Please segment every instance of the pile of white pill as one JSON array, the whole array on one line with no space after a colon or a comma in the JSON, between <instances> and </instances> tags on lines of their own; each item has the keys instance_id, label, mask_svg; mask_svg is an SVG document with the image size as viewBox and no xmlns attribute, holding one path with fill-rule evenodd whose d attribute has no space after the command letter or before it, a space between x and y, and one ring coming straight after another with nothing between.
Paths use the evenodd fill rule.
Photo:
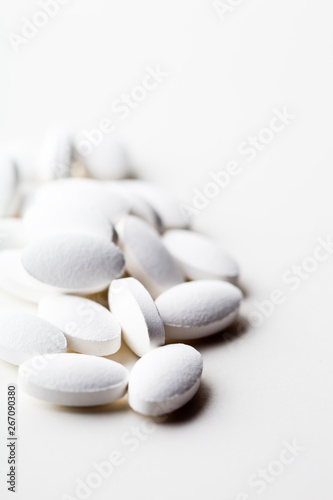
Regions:
<instances>
[{"instance_id":1,"label":"pile of white pill","mask_svg":"<svg viewBox=\"0 0 333 500\"><path fill-rule=\"evenodd\" d=\"M107 134L99 146L93 146L88 156L80 157L70 133L53 131L47 133L38 151L25 156L20 148L3 148L0 158L0 289L20 299L38 304L38 316L16 309L0 308L0 360L19 366L19 386L29 395L51 403L68 406L89 406L110 403L121 398L128 392L128 403L133 410L144 415L157 416L172 412L187 403L196 393L200 384L204 364L200 353L185 342L211 335L225 329L237 319L242 297L240 289L236 286L239 273L238 265L221 247L209 238L190 230L188 217L183 213L177 201L162 190L145 181L131 179L128 157L123 148ZM123 341L139 359L130 372L118 362L108 359L120 349ZM96 293L104 294L104 306L96 300Z\"/></svg>"}]
</instances>

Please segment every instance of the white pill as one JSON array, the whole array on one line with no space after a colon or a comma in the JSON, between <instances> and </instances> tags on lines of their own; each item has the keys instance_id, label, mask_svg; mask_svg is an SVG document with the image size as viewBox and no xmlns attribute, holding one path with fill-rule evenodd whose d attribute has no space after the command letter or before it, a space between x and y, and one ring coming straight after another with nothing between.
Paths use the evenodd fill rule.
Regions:
<instances>
[{"instance_id":1,"label":"white pill","mask_svg":"<svg viewBox=\"0 0 333 500\"><path fill-rule=\"evenodd\" d=\"M124 269L124 257L121 251L112 242L105 239L81 234L56 234L31 242L22 252L22 263L27 272L43 283L81 293L93 293L105 289L113 279L121 276Z\"/></svg>"},{"instance_id":2,"label":"white pill","mask_svg":"<svg viewBox=\"0 0 333 500\"><path fill-rule=\"evenodd\" d=\"M82 158L88 172L91 176L97 179L104 180L120 179L126 177L129 173L129 162L124 149L111 135L104 134L99 144L95 144L87 142L88 146L84 147L84 141L81 141L82 148L78 147L78 155Z\"/></svg>"},{"instance_id":3,"label":"white pill","mask_svg":"<svg viewBox=\"0 0 333 500\"><path fill-rule=\"evenodd\" d=\"M109 305L111 310L120 323L122 329L123 339L133 352L139 356L142 356L151 350L165 344L165 334L163 324L153 299L145 288L140 282L133 278L126 278L112 281L109 291Z\"/></svg>"},{"instance_id":4,"label":"white pill","mask_svg":"<svg viewBox=\"0 0 333 500\"><path fill-rule=\"evenodd\" d=\"M63 204L68 208L72 207L77 209L81 208L87 212L88 210L99 211L112 222L116 222L125 214L129 213L130 207L126 199L117 192L110 192L110 189L101 182L92 179L70 178L68 179L62 179L48 183L41 187L38 191L33 202L36 206L36 209L42 210L47 209L52 205L57 207Z\"/></svg>"},{"instance_id":5,"label":"white pill","mask_svg":"<svg viewBox=\"0 0 333 500\"><path fill-rule=\"evenodd\" d=\"M0 311L0 359L16 365L19 365L28 359L39 354L42 355L66 352L67 346L66 339L61 331L57 327L38 317L18 310Z\"/></svg>"},{"instance_id":6,"label":"white pill","mask_svg":"<svg viewBox=\"0 0 333 500\"><path fill-rule=\"evenodd\" d=\"M167 192L154 185L144 181L134 180L125 180L120 182L128 191L136 194L142 197L152 206L159 216L164 229L177 228L188 228L190 223L189 218L180 207L180 203L171 195Z\"/></svg>"},{"instance_id":7,"label":"white pill","mask_svg":"<svg viewBox=\"0 0 333 500\"><path fill-rule=\"evenodd\" d=\"M44 297L50 295L69 291L47 285L32 277L24 268L21 261L22 259L22 251L15 249L0 251L0 288L6 292L20 299L36 303Z\"/></svg>"},{"instance_id":8,"label":"white pill","mask_svg":"<svg viewBox=\"0 0 333 500\"><path fill-rule=\"evenodd\" d=\"M239 268L235 261L227 254L223 250L219 245L209 238L200 234L186 230L168 230L163 237L163 242L179 264L185 276L191 280L212 279L221 279L236 284L239 273Z\"/></svg>"},{"instance_id":9,"label":"white pill","mask_svg":"<svg viewBox=\"0 0 333 500\"><path fill-rule=\"evenodd\" d=\"M63 233L76 233L87 234L92 236L103 237L109 240L113 240L115 231L113 225L107 217L97 210L91 209L84 206L74 206L65 202L60 205L45 204L42 210L38 204L34 204L25 211L23 218L24 226L27 234L30 240L36 239L49 235Z\"/></svg>"},{"instance_id":10,"label":"white pill","mask_svg":"<svg viewBox=\"0 0 333 500\"><path fill-rule=\"evenodd\" d=\"M123 397L127 390L128 378L128 371L124 366L114 361L99 357L80 354L69 353L59 354L51 357L35 357L21 365L19 371L19 387L32 397L55 404L66 406L81 407L107 404Z\"/></svg>"},{"instance_id":11,"label":"white pill","mask_svg":"<svg viewBox=\"0 0 333 500\"><path fill-rule=\"evenodd\" d=\"M172 412L186 404L195 394L199 388L203 367L203 362L200 354L197 350L190 346L182 344L174 344L161 347L152 351L141 358L134 366L130 375L128 391L128 401L133 410L144 415L157 416Z\"/></svg>"},{"instance_id":12,"label":"white pill","mask_svg":"<svg viewBox=\"0 0 333 500\"><path fill-rule=\"evenodd\" d=\"M119 237L119 244L124 253L126 262L126 268L129 274L140 281L154 298L167 289L184 281L180 268L174 259L164 245L158 233L149 224L134 216L126 216L120 221L116 227Z\"/></svg>"},{"instance_id":13,"label":"white pill","mask_svg":"<svg viewBox=\"0 0 333 500\"><path fill-rule=\"evenodd\" d=\"M113 314L107 309L94 301L81 297L70 295L58 295L46 297L39 302L38 310L39 316L58 327L64 334L67 340L68 348L79 353L88 354L99 356L106 356L114 353L119 350L121 343L121 330L120 325Z\"/></svg>"},{"instance_id":14,"label":"white pill","mask_svg":"<svg viewBox=\"0 0 333 500\"><path fill-rule=\"evenodd\" d=\"M27 237L22 220L18 218L2 218L0 221L0 251L8 249L23 248L27 242Z\"/></svg>"},{"instance_id":15,"label":"white pill","mask_svg":"<svg viewBox=\"0 0 333 500\"><path fill-rule=\"evenodd\" d=\"M163 321L165 327L166 337L176 339L192 339L204 337L222 330L234 322L237 317L242 297L241 291L236 287L228 282L208 280L203 280L185 283L172 288L168 290L158 297L156 301L156 305Z\"/></svg>"},{"instance_id":16,"label":"white pill","mask_svg":"<svg viewBox=\"0 0 333 500\"><path fill-rule=\"evenodd\" d=\"M16 190L18 183L18 174L16 166L13 161L8 155L1 151L0 158L0 217L8 217L14 215L17 207L17 201Z\"/></svg>"},{"instance_id":17,"label":"white pill","mask_svg":"<svg viewBox=\"0 0 333 500\"><path fill-rule=\"evenodd\" d=\"M49 130L46 134L43 140L40 156L37 168L37 175L40 180L45 181L69 177L71 173L71 166L73 154L73 142L70 134L62 131L54 130Z\"/></svg>"}]
</instances>

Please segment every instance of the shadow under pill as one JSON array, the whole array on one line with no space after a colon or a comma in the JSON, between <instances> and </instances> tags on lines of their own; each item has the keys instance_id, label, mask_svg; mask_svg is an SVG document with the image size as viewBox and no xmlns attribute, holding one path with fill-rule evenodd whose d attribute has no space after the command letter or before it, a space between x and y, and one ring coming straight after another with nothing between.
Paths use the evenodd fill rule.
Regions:
<instances>
[{"instance_id":1,"label":"shadow under pill","mask_svg":"<svg viewBox=\"0 0 333 500\"><path fill-rule=\"evenodd\" d=\"M248 288L246 286L245 287L243 283L237 282L235 286L237 286L242 293L243 295L243 299L247 298L251 295Z\"/></svg>"},{"instance_id":2,"label":"shadow under pill","mask_svg":"<svg viewBox=\"0 0 333 500\"><path fill-rule=\"evenodd\" d=\"M249 324L246 318L240 315L237 320L231 325L226 329L216 333L203 338L183 340L167 339L167 344L180 343L184 343L190 345L200 351L200 350L213 347L218 345L222 346L238 340L242 338L249 330Z\"/></svg>"},{"instance_id":3,"label":"shadow under pill","mask_svg":"<svg viewBox=\"0 0 333 500\"><path fill-rule=\"evenodd\" d=\"M104 357L106 358L124 365L128 368L129 367L131 368L136 362L139 358L136 354L131 351L129 347L124 343L126 342L122 342L121 348L115 353Z\"/></svg>"},{"instance_id":4,"label":"shadow under pill","mask_svg":"<svg viewBox=\"0 0 333 500\"><path fill-rule=\"evenodd\" d=\"M207 408L212 398L212 391L210 387L206 381L202 380L199 388L197 392L193 398L185 405L174 412L160 418L154 419L157 424L162 425L168 425L185 424L199 417Z\"/></svg>"},{"instance_id":5,"label":"shadow under pill","mask_svg":"<svg viewBox=\"0 0 333 500\"><path fill-rule=\"evenodd\" d=\"M108 309L109 309L108 300L108 289L101 291L87 296L88 299L98 303L99 304Z\"/></svg>"},{"instance_id":6,"label":"shadow under pill","mask_svg":"<svg viewBox=\"0 0 333 500\"><path fill-rule=\"evenodd\" d=\"M124 397L116 401L107 404L95 406L79 407L72 406L50 405L49 406L52 410L64 413L68 413L85 415L98 414L105 414L103 413L112 414L117 414L129 411L129 407L126 395Z\"/></svg>"}]
</instances>

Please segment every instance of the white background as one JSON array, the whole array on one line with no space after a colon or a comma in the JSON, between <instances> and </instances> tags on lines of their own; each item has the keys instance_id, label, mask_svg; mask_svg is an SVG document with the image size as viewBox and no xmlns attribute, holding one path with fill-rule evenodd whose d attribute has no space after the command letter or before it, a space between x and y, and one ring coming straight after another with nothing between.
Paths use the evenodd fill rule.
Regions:
<instances>
[{"instance_id":1,"label":"white background","mask_svg":"<svg viewBox=\"0 0 333 500\"><path fill-rule=\"evenodd\" d=\"M230 160L238 160L243 170L194 219L194 227L216 238L238 259L242 270L241 285L247 293L242 313L245 318L254 308L254 302L266 300L274 288L281 288L286 299L259 328L249 328L237 338L224 343L222 334L196 345L204 357L205 369L202 389L189 407L155 427L153 432L132 451L133 444L125 444L123 435L147 420L128 409L126 400L100 409L76 410L51 407L19 393L18 492L15 497L6 491L5 408L7 383L16 381L17 368L0 364L0 471L0 499L37 500L61 500L66 492L74 497L77 478L84 480L94 469L92 463L104 461L113 450L121 450L125 462L88 497L94 500L123 499L166 500L173 499L246 500L331 500L333 495L332 462L333 375L332 256L293 292L282 280L283 273L312 255L318 239L333 234L332 213L332 88L332 3L328 0L245 0L220 19L210 0L134 1L72 0L16 53L8 40L8 32L20 33L24 17L31 19L40 8L37 1L2 1L1 32L1 142L26 137L38 141L45 128L60 122L75 131L96 127L102 118L115 119L117 134L129 148L133 165L140 176L167 188L186 203L191 203L194 187L202 191L209 180L209 171L223 169ZM148 67L157 65L170 75L123 121L111 111L111 104L141 82ZM238 145L267 126L275 108L285 107L296 117L251 162L238 152ZM249 477L278 459L284 444L294 440L305 449L261 493L248 483ZM18 305L34 311L34 305L19 303L1 292L0 306ZM114 358L130 365L135 360L125 348Z\"/></svg>"}]
</instances>

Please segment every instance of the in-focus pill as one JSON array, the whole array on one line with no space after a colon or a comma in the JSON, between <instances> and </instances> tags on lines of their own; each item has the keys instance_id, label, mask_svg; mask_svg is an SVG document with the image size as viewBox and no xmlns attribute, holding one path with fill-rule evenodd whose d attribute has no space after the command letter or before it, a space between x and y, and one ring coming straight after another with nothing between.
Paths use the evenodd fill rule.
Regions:
<instances>
[{"instance_id":1,"label":"in-focus pill","mask_svg":"<svg viewBox=\"0 0 333 500\"><path fill-rule=\"evenodd\" d=\"M19 387L32 397L58 405L79 407L101 405L113 402L123 397L127 390L128 378L128 370L119 363L100 357L71 353L32 358L20 366L19 373Z\"/></svg>"},{"instance_id":2,"label":"in-focus pill","mask_svg":"<svg viewBox=\"0 0 333 500\"><path fill-rule=\"evenodd\" d=\"M31 242L22 252L22 263L27 272L43 283L81 293L93 293L107 288L112 280L122 275L124 268L124 258L122 252L116 247L114 243L105 239L81 234L56 234Z\"/></svg>"},{"instance_id":3,"label":"in-focus pill","mask_svg":"<svg viewBox=\"0 0 333 500\"><path fill-rule=\"evenodd\" d=\"M118 351L121 345L121 328L119 323L111 312L101 305L91 300L81 297L70 295L57 295L46 297L39 302L38 309L38 315L58 327L64 334L67 340L68 348L79 353L101 356L108 356Z\"/></svg>"},{"instance_id":4,"label":"in-focus pill","mask_svg":"<svg viewBox=\"0 0 333 500\"><path fill-rule=\"evenodd\" d=\"M111 310L120 323L122 330L123 339L133 352L139 356L142 356L151 350L165 344L165 336L164 327L161 319L153 299L143 285L137 280L133 278L125 278L112 281L109 291L109 305Z\"/></svg>"},{"instance_id":5,"label":"in-focus pill","mask_svg":"<svg viewBox=\"0 0 333 500\"><path fill-rule=\"evenodd\" d=\"M128 390L128 400L130 405L133 410L144 415L157 416L172 412L186 404L195 394L199 388L203 367L203 362L200 354L197 350L190 346L182 344L173 344L161 347L150 352L144 356L136 363L131 371Z\"/></svg>"},{"instance_id":6,"label":"in-focus pill","mask_svg":"<svg viewBox=\"0 0 333 500\"><path fill-rule=\"evenodd\" d=\"M207 336L220 331L227 327L234 322L237 317L242 298L242 293L238 288L227 282L211 280L202 280L184 283L168 290L159 296L156 300L156 305L163 321L165 327L166 337L174 339L193 339Z\"/></svg>"},{"instance_id":7,"label":"in-focus pill","mask_svg":"<svg viewBox=\"0 0 333 500\"><path fill-rule=\"evenodd\" d=\"M0 359L6 361L15 365L19 365L26 360L34 356L39 355L59 353L66 352L67 346L66 339L61 331L56 327L43 319L28 313L17 310L0 311Z\"/></svg>"}]
</instances>

